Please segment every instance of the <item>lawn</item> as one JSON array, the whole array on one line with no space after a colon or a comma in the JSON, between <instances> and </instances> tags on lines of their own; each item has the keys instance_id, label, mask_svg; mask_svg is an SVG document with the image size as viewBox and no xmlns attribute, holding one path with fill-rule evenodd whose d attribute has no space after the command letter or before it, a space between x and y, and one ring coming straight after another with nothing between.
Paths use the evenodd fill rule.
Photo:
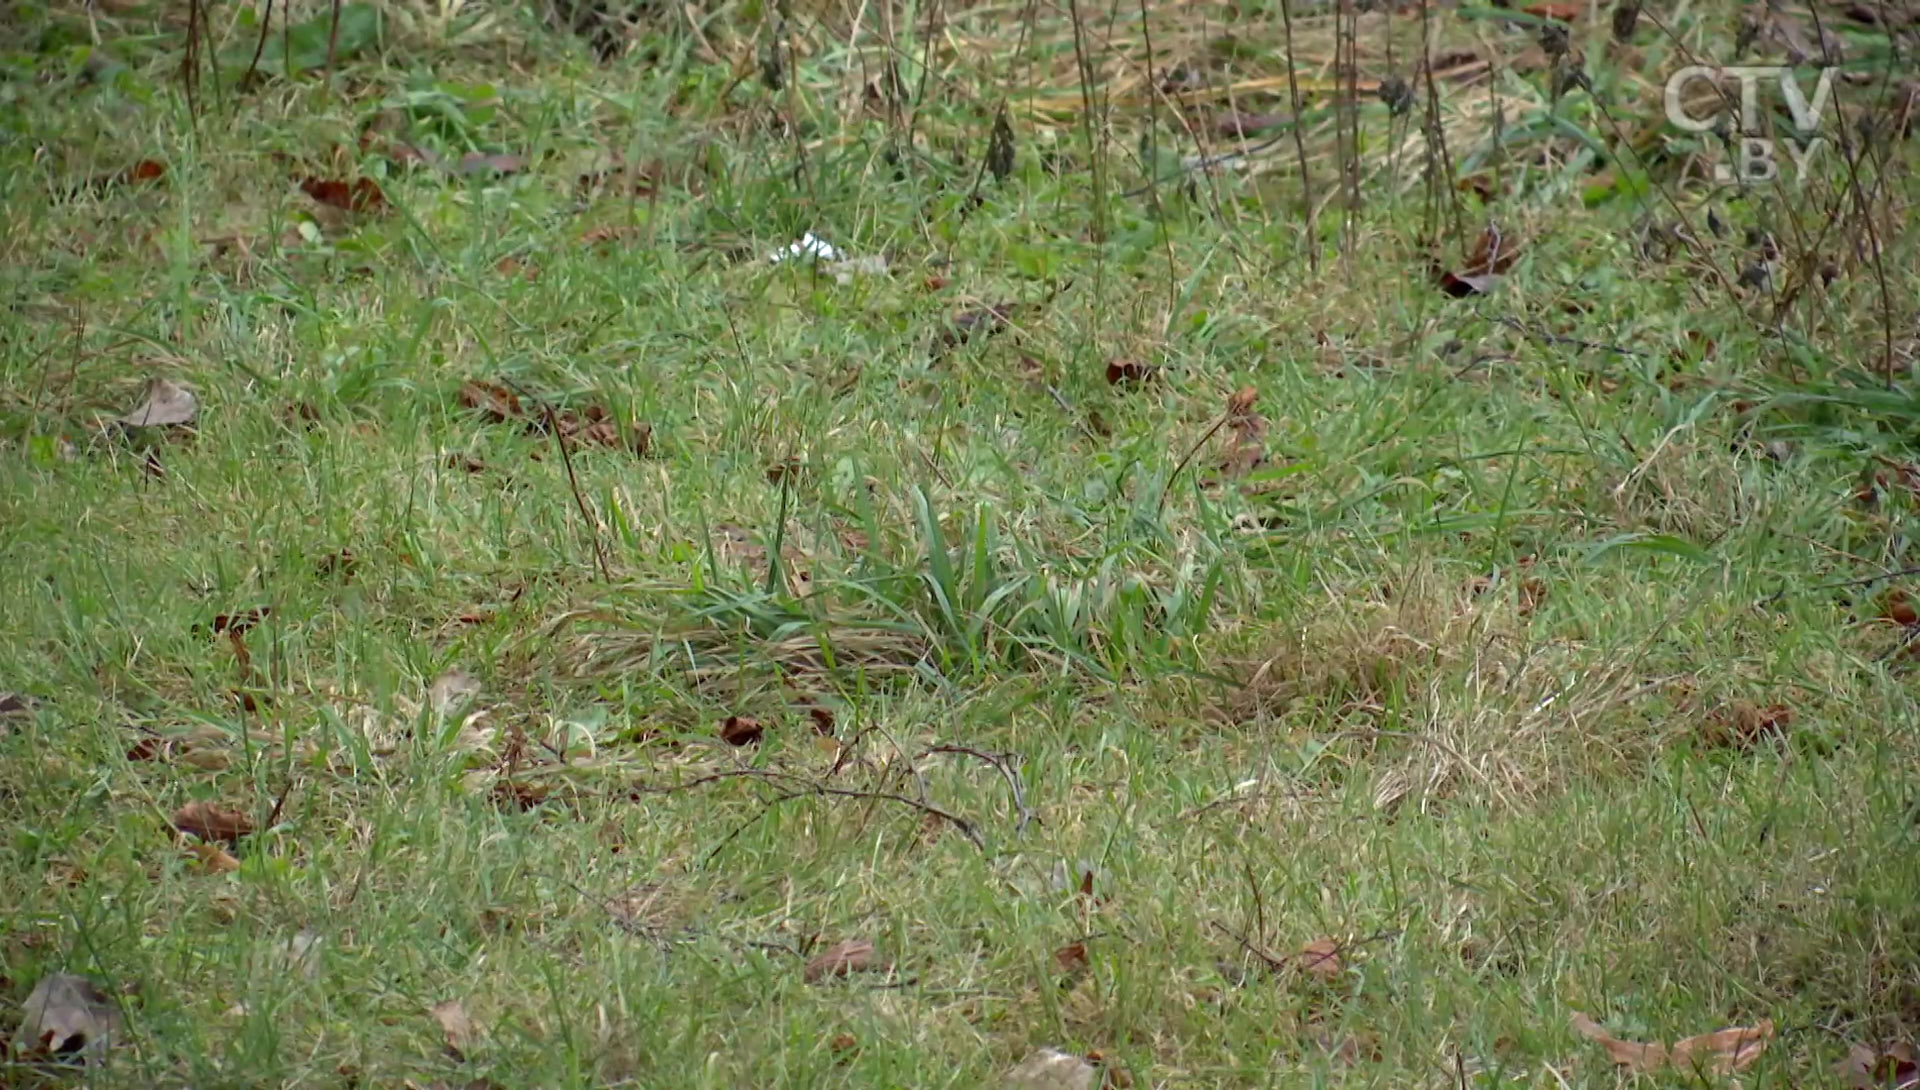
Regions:
<instances>
[{"instance_id":1,"label":"lawn","mask_svg":"<svg viewBox=\"0 0 1920 1090\"><path fill-rule=\"evenodd\" d=\"M1912 227L1915 4L1623 6L1205 0L1147 6L754 3L563 10L405 0L284 8L106 2L11 5L0 94L0 1085L28 1087L1492 1087L1913 1086L1920 1008L1920 737L1916 733L1920 241ZM1704 78L1678 87L1685 120L1721 115L1778 137L1775 178L1725 179L1741 148L1672 118L1667 78L1680 67L1791 62L1800 98L1755 75L1757 113Z\"/></svg>"}]
</instances>

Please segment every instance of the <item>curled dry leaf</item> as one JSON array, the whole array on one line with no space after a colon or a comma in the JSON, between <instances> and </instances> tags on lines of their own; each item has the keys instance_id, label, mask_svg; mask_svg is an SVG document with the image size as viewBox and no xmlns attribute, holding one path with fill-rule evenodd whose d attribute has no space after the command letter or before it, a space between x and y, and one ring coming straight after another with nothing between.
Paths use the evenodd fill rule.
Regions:
<instances>
[{"instance_id":1,"label":"curled dry leaf","mask_svg":"<svg viewBox=\"0 0 1920 1090\"><path fill-rule=\"evenodd\" d=\"M1084 940L1063 946L1053 952L1053 960L1060 972L1071 975L1087 968L1090 963L1087 947Z\"/></svg>"},{"instance_id":2,"label":"curled dry leaf","mask_svg":"<svg viewBox=\"0 0 1920 1090\"><path fill-rule=\"evenodd\" d=\"M757 719L731 714L722 724L719 731L720 738L729 745L744 746L760 742L764 732L763 726Z\"/></svg>"},{"instance_id":3,"label":"curled dry leaf","mask_svg":"<svg viewBox=\"0 0 1920 1090\"><path fill-rule=\"evenodd\" d=\"M191 423L197 414L198 402L193 392L185 386L164 378L155 378L149 382L142 404L118 419L120 423L129 427L175 427Z\"/></svg>"},{"instance_id":4,"label":"curled dry leaf","mask_svg":"<svg viewBox=\"0 0 1920 1090\"><path fill-rule=\"evenodd\" d=\"M316 203L343 211L370 213L382 211L387 207L387 199L378 184L370 178L362 177L347 181L309 177L299 181L300 188Z\"/></svg>"},{"instance_id":5,"label":"curled dry leaf","mask_svg":"<svg viewBox=\"0 0 1920 1090\"><path fill-rule=\"evenodd\" d=\"M1684 1039L1675 1043L1671 1049L1659 1042L1635 1042L1613 1037L1585 1013L1574 1011L1570 1017L1570 1025L1575 1032L1601 1045L1615 1064L1636 1073L1657 1071L1669 1065L1695 1072L1724 1075L1744 1070L1757 1060L1774 1033L1774 1024L1769 1018L1752 1027L1735 1027Z\"/></svg>"},{"instance_id":6,"label":"curled dry leaf","mask_svg":"<svg viewBox=\"0 0 1920 1090\"><path fill-rule=\"evenodd\" d=\"M470 380L462 384L458 397L462 407L478 412L490 422L497 423L513 420L524 419L525 414L518 396L510 389L500 384L476 380Z\"/></svg>"},{"instance_id":7,"label":"curled dry leaf","mask_svg":"<svg viewBox=\"0 0 1920 1090\"><path fill-rule=\"evenodd\" d=\"M1920 1055L1911 1043L1899 1042L1882 1051L1863 1044L1854 1045L1845 1058L1836 1065L1835 1072L1846 1084L1859 1090L1915 1090L1920 1087Z\"/></svg>"},{"instance_id":8,"label":"curled dry leaf","mask_svg":"<svg viewBox=\"0 0 1920 1090\"><path fill-rule=\"evenodd\" d=\"M476 1025L464 1008L462 1001L456 998L436 1003L430 1009L430 1014L443 1031L447 1052L456 1060L464 1061L466 1050L470 1048L478 1035Z\"/></svg>"},{"instance_id":9,"label":"curled dry leaf","mask_svg":"<svg viewBox=\"0 0 1920 1090\"><path fill-rule=\"evenodd\" d=\"M23 1004L21 1021L12 1038L12 1049L18 1054L40 1054L50 1056L84 1055L97 1059L104 1055L122 1024L119 1006L111 995L86 976L56 972L41 979Z\"/></svg>"},{"instance_id":10,"label":"curled dry leaf","mask_svg":"<svg viewBox=\"0 0 1920 1090\"><path fill-rule=\"evenodd\" d=\"M853 939L840 942L808 960L803 970L803 978L808 982L817 982L831 978L848 976L856 972L883 971L890 967L877 959L874 944L866 939Z\"/></svg>"},{"instance_id":11,"label":"curled dry leaf","mask_svg":"<svg viewBox=\"0 0 1920 1090\"><path fill-rule=\"evenodd\" d=\"M1329 981L1338 979L1344 971L1340 943L1329 937L1321 937L1303 944L1295 956L1295 962L1301 971L1319 979Z\"/></svg>"},{"instance_id":12,"label":"curled dry leaf","mask_svg":"<svg viewBox=\"0 0 1920 1090\"><path fill-rule=\"evenodd\" d=\"M1143 385L1156 377L1160 370L1157 366L1140 360L1118 359L1109 362L1106 366L1105 377L1109 385Z\"/></svg>"},{"instance_id":13,"label":"curled dry leaf","mask_svg":"<svg viewBox=\"0 0 1920 1090\"><path fill-rule=\"evenodd\" d=\"M254 822L244 813L208 802L192 802L181 807L172 815L171 824L178 832L193 836L206 843L219 842L233 844L254 831Z\"/></svg>"},{"instance_id":14,"label":"curled dry leaf","mask_svg":"<svg viewBox=\"0 0 1920 1090\"><path fill-rule=\"evenodd\" d=\"M1700 739L1705 745L1747 748L1765 739L1783 737L1795 714L1790 707L1780 704L1761 706L1742 700L1735 700L1716 710L1702 723Z\"/></svg>"}]
</instances>

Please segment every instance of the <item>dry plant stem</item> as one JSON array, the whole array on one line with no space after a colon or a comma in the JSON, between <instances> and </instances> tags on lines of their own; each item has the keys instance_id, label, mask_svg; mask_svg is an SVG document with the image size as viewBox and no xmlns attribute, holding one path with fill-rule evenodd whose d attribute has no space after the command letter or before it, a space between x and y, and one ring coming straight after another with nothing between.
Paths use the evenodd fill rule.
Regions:
<instances>
[{"instance_id":1,"label":"dry plant stem","mask_svg":"<svg viewBox=\"0 0 1920 1090\"><path fill-rule=\"evenodd\" d=\"M1430 0L1421 0L1422 35L1422 70L1426 87L1427 108L1423 131L1423 140L1427 153L1427 198L1423 234L1430 243L1435 241L1434 213L1438 200L1435 192L1443 191L1450 211L1455 244L1464 245L1465 233L1457 190L1452 183L1453 169L1441 119L1440 102L1432 64L1432 34Z\"/></svg>"},{"instance_id":2,"label":"dry plant stem","mask_svg":"<svg viewBox=\"0 0 1920 1090\"><path fill-rule=\"evenodd\" d=\"M894 792L841 788L780 771L757 769L738 769L707 774L681 783L663 787L638 787L633 790L648 794L674 794L730 780L751 779L774 785L779 793L767 803L768 807L808 796L817 796L887 802L905 806L941 820L955 828L979 849L986 850L985 840L974 823L937 805ZM722 846L737 835L736 831L723 840Z\"/></svg>"},{"instance_id":3,"label":"dry plant stem","mask_svg":"<svg viewBox=\"0 0 1920 1090\"><path fill-rule=\"evenodd\" d=\"M1037 818L1026 802L1022 782L1016 767L1019 758L1014 754L992 754L972 747L950 744L939 744L926 749L926 754L948 754L969 756L984 762L995 768L1007 782L1019 819L1015 831L1016 835L1021 834Z\"/></svg>"},{"instance_id":4,"label":"dry plant stem","mask_svg":"<svg viewBox=\"0 0 1920 1090\"><path fill-rule=\"evenodd\" d=\"M241 80L243 86L251 83L257 73L258 65L264 50L264 45L270 32L274 0L265 0L264 10L259 35L247 69Z\"/></svg>"},{"instance_id":5,"label":"dry plant stem","mask_svg":"<svg viewBox=\"0 0 1920 1090\"><path fill-rule=\"evenodd\" d=\"M912 154L919 112L924 103L931 70L931 55L936 28L939 0L934 0L929 5L923 44L921 67L914 101L908 117L905 154Z\"/></svg>"},{"instance_id":6,"label":"dry plant stem","mask_svg":"<svg viewBox=\"0 0 1920 1090\"><path fill-rule=\"evenodd\" d=\"M610 565L597 520L591 512L580 489L565 438L560 429L556 415L550 405L542 405L547 427L552 435L559 450L574 500L588 531L603 582L611 583Z\"/></svg>"},{"instance_id":7,"label":"dry plant stem","mask_svg":"<svg viewBox=\"0 0 1920 1090\"><path fill-rule=\"evenodd\" d=\"M1177 479L1198 452L1230 419L1230 414L1222 413L1191 447L1169 476L1156 507L1156 517L1163 512L1168 498Z\"/></svg>"},{"instance_id":8,"label":"dry plant stem","mask_svg":"<svg viewBox=\"0 0 1920 1090\"><path fill-rule=\"evenodd\" d=\"M182 81L190 119L197 122L198 113L197 98L199 69L198 54L201 43L202 10L200 0L189 0L187 36L181 71Z\"/></svg>"},{"instance_id":9,"label":"dry plant stem","mask_svg":"<svg viewBox=\"0 0 1920 1090\"><path fill-rule=\"evenodd\" d=\"M1082 128L1089 156L1092 184L1093 215L1090 230L1093 243L1100 244L1106 240L1106 179L1098 141L1095 135L1096 124L1094 80L1095 76L1087 49L1084 24L1077 0L1067 0L1073 29L1073 45L1082 99Z\"/></svg>"},{"instance_id":10,"label":"dry plant stem","mask_svg":"<svg viewBox=\"0 0 1920 1090\"><path fill-rule=\"evenodd\" d=\"M336 59L338 34L342 10L342 0L332 0L331 13L326 61L326 69L330 77L334 70Z\"/></svg>"},{"instance_id":11,"label":"dry plant stem","mask_svg":"<svg viewBox=\"0 0 1920 1090\"><path fill-rule=\"evenodd\" d=\"M1284 47L1292 122L1291 127L1298 160L1303 194L1305 243L1311 273L1317 274L1319 270L1319 251L1316 212L1311 175L1302 130L1302 102L1298 85L1290 8L1290 0L1280 0L1280 8L1283 19Z\"/></svg>"}]
</instances>

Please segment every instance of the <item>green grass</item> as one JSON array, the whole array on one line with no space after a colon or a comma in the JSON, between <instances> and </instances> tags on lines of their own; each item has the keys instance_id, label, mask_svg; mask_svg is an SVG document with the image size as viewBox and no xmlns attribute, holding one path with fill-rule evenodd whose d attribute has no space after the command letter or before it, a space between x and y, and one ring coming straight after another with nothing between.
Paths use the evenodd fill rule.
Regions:
<instances>
[{"instance_id":1,"label":"green grass","mask_svg":"<svg viewBox=\"0 0 1920 1090\"><path fill-rule=\"evenodd\" d=\"M1521 249L1493 295L1449 300L1428 273L1418 126L1368 102L1357 249L1341 254L1338 197L1306 238L1291 139L1266 171L1144 186L1146 126L1165 155L1194 148L1132 67L1115 68L1098 187L1078 109L1063 15L1043 11L1019 48L1005 13L957 13L915 129L857 107L862 71L830 11L795 15L796 76L772 93L750 65L771 39L757 11L721 8L701 30L652 25L638 59L597 67L577 43L507 17L463 37L396 5L385 42L321 79L179 97L179 26L104 14L100 72L84 13L25 10L0 99L0 687L32 699L0 729L0 1034L47 973L88 973L118 995L128 1026L89 1086L982 1086L1040 1045L1092 1052L1133 1086L1606 1086L1618 1081L1602 1050L1567 1029L1576 1009L1629 1038L1664 1041L1771 1018L1781 1029L1743 1085L1836 1086L1835 1059L1920 1033L1915 690L1879 573L1912 565L1912 382L1881 388L1884 324L1910 355L1916 282L1906 144L1870 171L1891 318L1856 220L1825 237L1842 276L1784 314L1716 283L1752 259L1743 231L1770 229L1795 256L1846 184L1836 172L1792 200L1707 193L1667 154L1649 162L1661 191L1589 201L1599 163L1562 126L1517 120L1498 203L1466 201L1451 263L1491 217ZM510 151L530 165L503 178L402 170L355 140L386 109L442 155ZM193 800L237 807L257 823L229 873L199 866L168 818ZM1156 73L1195 57L1225 83L1282 71L1262 48L1206 51L1207 34L1155 22ZM192 433L115 428L155 376L190 384L201 404ZM1605 20L1575 32L1620 121L1657 128L1628 92L1659 79L1607 58ZM1729 223L1696 263L1647 255L1640 239L1679 208ZM1013 175L979 176L997 101L1026 89L1056 113L1017 111ZM391 208L362 216L321 209L296 183L374 176ZM624 444L557 444L534 405L607 412ZM1240 388L1256 391L1265 461L1244 476L1225 472ZM809 229L885 274L763 260ZM809 981L809 957L861 937L892 970ZM529 419L493 420L460 404L465 381L509 383ZM1676 29L1698 54L1719 57L1737 24L1713 6ZM1445 15L1441 36L1523 49L1531 30ZM1467 161L1479 88L1444 88L1454 158ZM1332 978L1265 965L1325 936L1342 946ZM0 1085L78 1085L81 1073L19 1056ZM453 1056L428 1009L453 998L480 1026ZM1147 56L1125 12L1090 40L1100 57ZM580 181L617 155L652 177L648 193ZM926 12L895 13L913 92ZM955 316L1009 303L1006 328L957 337ZM1333 190L1329 126L1307 146L1322 199ZM90 185L145 158L166 165L156 183ZM1547 76L1499 62L1495 79L1539 96ZM1299 10L1301 50L1331 41L1325 15ZM1577 91L1560 116L1614 139ZM1115 359L1159 368L1144 384L1108 384ZM258 610L240 654L215 619ZM729 716L759 721L757 744L722 743ZM1266 9L1246 14L1249 43L1279 34ZM1419 52L1417 22L1400 21L1395 57ZM218 11L219 48L252 33ZM436 702L458 670L478 693Z\"/></svg>"}]
</instances>

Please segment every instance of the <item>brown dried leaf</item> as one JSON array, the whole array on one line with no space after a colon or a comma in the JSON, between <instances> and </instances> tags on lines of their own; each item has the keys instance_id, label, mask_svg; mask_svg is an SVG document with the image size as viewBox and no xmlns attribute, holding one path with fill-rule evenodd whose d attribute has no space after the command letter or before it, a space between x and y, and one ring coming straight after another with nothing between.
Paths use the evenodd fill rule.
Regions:
<instances>
[{"instance_id":1,"label":"brown dried leaf","mask_svg":"<svg viewBox=\"0 0 1920 1090\"><path fill-rule=\"evenodd\" d=\"M1337 980L1344 972L1340 943L1329 937L1321 937L1303 944L1295 956L1295 962L1303 972L1325 981Z\"/></svg>"},{"instance_id":2,"label":"brown dried leaf","mask_svg":"<svg viewBox=\"0 0 1920 1090\"><path fill-rule=\"evenodd\" d=\"M233 636L243 636L271 614L271 607L258 607L227 614L217 614L211 625L212 633Z\"/></svg>"},{"instance_id":3,"label":"brown dried leaf","mask_svg":"<svg viewBox=\"0 0 1920 1090\"><path fill-rule=\"evenodd\" d=\"M1090 961L1085 941L1081 941L1066 945L1054 951L1052 957L1059 970L1065 974L1074 974L1089 967Z\"/></svg>"},{"instance_id":4,"label":"brown dried leaf","mask_svg":"<svg viewBox=\"0 0 1920 1090\"><path fill-rule=\"evenodd\" d=\"M97 1058L104 1055L122 1024L119 1006L112 995L85 976L56 972L41 979L23 1004L21 1021L11 1040L15 1052L53 1056L88 1055Z\"/></svg>"},{"instance_id":5,"label":"brown dried leaf","mask_svg":"<svg viewBox=\"0 0 1920 1090\"><path fill-rule=\"evenodd\" d=\"M722 724L719 731L721 740L732 746L744 746L760 742L764 732L763 726L757 719L731 714Z\"/></svg>"},{"instance_id":6,"label":"brown dried leaf","mask_svg":"<svg viewBox=\"0 0 1920 1090\"><path fill-rule=\"evenodd\" d=\"M525 414L519 398L511 389L500 384L476 380L470 380L462 384L459 393L459 402L465 408L477 411L487 420L496 423L525 418Z\"/></svg>"},{"instance_id":7,"label":"brown dried leaf","mask_svg":"<svg viewBox=\"0 0 1920 1090\"><path fill-rule=\"evenodd\" d=\"M1106 365L1105 374L1108 385L1119 385L1123 383L1134 385L1142 385L1152 380L1158 375L1160 368L1144 361L1129 359L1116 359Z\"/></svg>"},{"instance_id":8,"label":"brown dried leaf","mask_svg":"<svg viewBox=\"0 0 1920 1090\"><path fill-rule=\"evenodd\" d=\"M1905 590L1897 588L1888 591L1882 599L1880 617L1900 625L1910 627L1920 624L1920 613Z\"/></svg>"},{"instance_id":9,"label":"brown dried leaf","mask_svg":"<svg viewBox=\"0 0 1920 1090\"><path fill-rule=\"evenodd\" d=\"M436 1003L430 1009L431 1016L443 1031L447 1051L455 1060L464 1061L466 1050L471 1047L478 1034L476 1026L464 1008L462 1001L456 998Z\"/></svg>"},{"instance_id":10,"label":"brown dried leaf","mask_svg":"<svg viewBox=\"0 0 1920 1090\"><path fill-rule=\"evenodd\" d=\"M225 808L213 803L203 801L190 803L181 807L172 815L171 824L178 832L191 835L206 843L223 842L232 844L254 831L254 823L248 815L237 810Z\"/></svg>"},{"instance_id":11,"label":"brown dried leaf","mask_svg":"<svg viewBox=\"0 0 1920 1090\"><path fill-rule=\"evenodd\" d=\"M1795 716L1790 707L1779 704L1760 706L1745 700L1735 700L1713 711L1703 724L1700 732L1702 741L1707 745L1747 748L1764 739L1782 737Z\"/></svg>"},{"instance_id":12,"label":"brown dried leaf","mask_svg":"<svg viewBox=\"0 0 1920 1090\"><path fill-rule=\"evenodd\" d=\"M1258 398L1258 390L1252 386L1243 386L1230 396L1226 404L1226 412L1229 418L1243 417L1251 413L1252 409Z\"/></svg>"},{"instance_id":13,"label":"brown dried leaf","mask_svg":"<svg viewBox=\"0 0 1920 1090\"><path fill-rule=\"evenodd\" d=\"M136 408L119 418L119 422L130 427L174 427L191 423L197 415L198 399L189 388L164 378L154 378L149 382L143 402Z\"/></svg>"},{"instance_id":14,"label":"brown dried leaf","mask_svg":"<svg viewBox=\"0 0 1920 1090\"><path fill-rule=\"evenodd\" d=\"M1909 1042L1897 1042L1883 1052L1863 1044L1854 1045L1845 1058L1836 1065L1836 1074L1855 1090L1913 1090L1920 1087L1920 1056Z\"/></svg>"},{"instance_id":15,"label":"brown dried leaf","mask_svg":"<svg viewBox=\"0 0 1920 1090\"><path fill-rule=\"evenodd\" d=\"M343 211L370 213L384 212L388 203L383 191L373 179L362 177L347 181L307 177L299 183L301 190L317 203Z\"/></svg>"},{"instance_id":16,"label":"brown dried leaf","mask_svg":"<svg viewBox=\"0 0 1920 1090\"><path fill-rule=\"evenodd\" d=\"M803 979L811 983L834 977L844 977L859 972L878 970L883 971L890 966L877 961L874 944L866 939L852 939L840 942L808 960L803 970Z\"/></svg>"}]
</instances>

